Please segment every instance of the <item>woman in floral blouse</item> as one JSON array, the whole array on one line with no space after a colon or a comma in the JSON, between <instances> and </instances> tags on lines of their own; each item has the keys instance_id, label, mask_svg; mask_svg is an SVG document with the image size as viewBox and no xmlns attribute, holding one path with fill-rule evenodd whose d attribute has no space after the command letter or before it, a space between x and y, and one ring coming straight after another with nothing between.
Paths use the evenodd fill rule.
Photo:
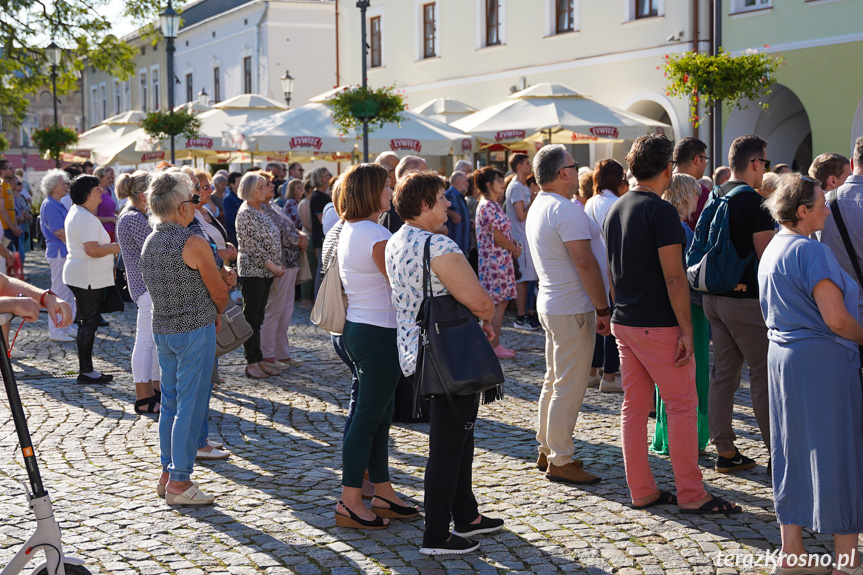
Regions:
<instances>
[{"instance_id":1,"label":"woman in floral blouse","mask_svg":"<svg viewBox=\"0 0 863 575\"><path fill-rule=\"evenodd\" d=\"M280 263L285 269L285 274L281 277L275 278L270 289L261 330L262 336L262 349L265 367L276 371L280 371L289 367L299 367L304 362L292 358L287 333L294 307L294 294L297 274L299 270L299 258L302 257L308 243L308 236L297 230L293 222L278 205L273 202L274 196L273 175L268 172L261 172L262 176L270 182L267 187L266 200L261 206L277 228L280 234L282 257Z\"/></svg>"},{"instance_id":2,"label":"woman in floral blouse","mask_svg":"<svg viewBox=\"0 0 863 575\"><path fill-rule=\"evenodd\" d=\"M495 312L492 324L496 337L490 342L498 358L514 358L516 353L500 344L500 331L508 301L516 297L516 291L513 258L520 255L522 247L512 241L511 224L499 203L505 192L503 174L492 166L487 166L474 172L474 184L483 196L477 208L476 219L476 230L478 249L478 274L480 282L495 302Z\"/></svg>"},{"instance_id":3,"label":"woman in floral blouse","mask_svg":"<svg viewBox=\"0 0 863 575\"><path fill-rule=\"evenodd\" d=\"M236 220L236 226L238 242L238 273L242 280L243 309L244 317L253 329L253 334L244 344L247 367L244 375L251 378L261 379L278 373L262 364L263 358L261 347L261 327L263 322L269 293L274 277L279 278L285 274L285 268L280 264L282 260L281 237L278 229L262 206L265 202L267 184L266 179L250 171L244 175L238 187L237 195L245 201L239 209Z\"/></svg>"}]
</instances>

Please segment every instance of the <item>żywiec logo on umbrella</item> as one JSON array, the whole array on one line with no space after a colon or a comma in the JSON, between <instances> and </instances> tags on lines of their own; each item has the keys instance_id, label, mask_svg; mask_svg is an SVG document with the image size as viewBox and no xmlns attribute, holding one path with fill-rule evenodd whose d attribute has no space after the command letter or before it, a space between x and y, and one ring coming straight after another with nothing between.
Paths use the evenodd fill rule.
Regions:
<instances>
[{"instance_id":1,"label":"\u017cywiec logo on umbrella","mask_svg":"<svg viewBox=\"0 0 863 575\"><path fill-rule=\"evenodd\" d=\"M495 136L496 142L501 142L507 140L523 140L525 137L525 130L503 130L498 132Z\"/></svg>"},{"instance_id":2,"label":"\u017cywiec logo on umbrella","mask_svg":"<svg viewBox=\"0 0 863 575\"><path fill-rule=\"evenodd\" d=\"M586 140L589 141L598 141L599 139L597 136L575 132L573 132L571 137L573 142Z\"/></svg>"},{"instance_id":3,"label":"\u017cywiec logo on umbrella","mask_svg":"<svg viewBox=\"0 0 863 575\"><path fill-rule=\"evenodd\" d=\"M163 160L165 157L165 152L164 151L160 152L151 152L142 154L141 159L141 163L149 162L155 160Z\"/></svg>"},{"instance_id":4,"label":"\u017cywiec logo on umbrella","mask_svg":"<svg viewBox=\"0 0 863 575\"><path fill-rule=\"evenodd\" d=\"M590 133L595 136L600 137L618 138L618 129L612 126L598 126L590 128Z\"/></svg>"},{"instance_id":5,"label":"\u017cywiec logo on umbrella","mask_svg":"<svg viewBox=\"0 0 863 575\"><path fill-rule=\"evenodd\" d=\"M187 139L186 144L186 148L202 148L211 149L214 144L214 140L210 138L202 137L197 138L193 138Z\"/></svg>"},{"instance_id":6,"label":"\u017cywiec logo on umbrella","mask_svg":"<svg viewBox=\"0 0 863 575\"><path fill-rule=\"evenodd\" d=\"M418 140L410 139L392 139L390 142L391 151L406 150L414 151L418 153L421 151L421 144Z\"/></svg>"},{"instance_id":7,"label":"\u017cywiec logo on umbrella","mask_svg":"<svg viewBox=\"0 0 863 575\"><path fill-rule=\"evenodd\" d=\"M320 150L322 146L322 139L318 137L306 136L299 136L290 138L290 145L291 149L302 148L314 148Z\"/></svg>"},{"instance_id":8,"label":"\u017cywiec logo on umbrella","mask_svg":"<svg viewBox=\"0 0 863 575\"><path fill-rule=\"evenodd\" d=\"M471 151L472 147L472 142L469 138L465 138L464 140L463 138L461 145L461 149L463 152L467 152Z\"/></svg>"}]
</instances>

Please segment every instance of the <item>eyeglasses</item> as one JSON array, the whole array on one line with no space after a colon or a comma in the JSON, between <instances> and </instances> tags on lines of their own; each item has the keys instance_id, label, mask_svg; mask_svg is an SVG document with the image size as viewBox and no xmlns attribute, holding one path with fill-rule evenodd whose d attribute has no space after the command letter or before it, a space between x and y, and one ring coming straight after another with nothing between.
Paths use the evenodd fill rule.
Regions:
<instances>
[{"instance_id":1,"label":"eyeglasses","mask_svg":"<svg viewBox=\"0 0 863 575\"><path fill-rule=\"evenodd\" d=\"M180 205L182 205L186 203L191 203L195 205L196 205L200 204L201 200L200 196L195 194L194 194L190 200L187 200L180 203Z\"/></svg>"},{"instance_id":2,"label":"eyeglasses","mask_svg":"<svg viewBox=\"0 0 863 575\"><path fill-rule=\"evenodd\" d=\"M206 185L199 188L202 190L207 191L213 190L212 189L214 188L210 185Z\"/></svg>"},{"instance_id":3,"label":"eyeglasses","mask_svg":"<svg viewBox=\"0 0 863 575\"><path fill-rule=\"evenodd\" d=\"M800 176L803 181L811 184L820 185L820 183L816 180L807 176L801 175Z\"/></svg>"},{"instance_id":4,"label":"eyeglasses","mask_svg":"<svg viewBox=\"0 0 863 575\"><path fill-rule=\"evenodd\" d=\"M575 162L575 163L561 167L560 170L563 170L571 168L578 170L579 168L580 167L578 162Z\"/></svg>"},{"instance_id":5,"label":"eyeglasses","mask_svg":"<svg viewBox=\"0 0 863 575\"><path fill-rule=\"evenodd\" d=\"M760 161L764 164L764 167L765 171L770 171L771 161L766 159L760 158L753 158L753 159L749 161L752 163Z\"/></svg>"},{"instance_id":6,"label":"eyeglasses","mask_svg":"<svg viewBox=\"0 0 863 575\"><path fill-rule=\"evenodd\" d=\"M674 160L670 160L671 165L672 163L673 168L676 168L678 166L679 162Z\"/></svg>"},{"instance_id":7,"label":"eyeglasses","mask_svg":"<svg viewBox=\"0 0 863 575\"><path fill-rule=\"evenodd\" d=\"M709 161L711 157L701 154L697 156L701 158L706 162Z\"/></svg>"},{"instance_id":8,"label":"eyeglasses","mask_svg":"<svg viewBox=\"0 0 863 575\"><path fill-rule=\"evenodd\" d=\"M497 176L494 180L496 182L503 182L506 180L502 177Z\"/></svg>"}]
</instances>

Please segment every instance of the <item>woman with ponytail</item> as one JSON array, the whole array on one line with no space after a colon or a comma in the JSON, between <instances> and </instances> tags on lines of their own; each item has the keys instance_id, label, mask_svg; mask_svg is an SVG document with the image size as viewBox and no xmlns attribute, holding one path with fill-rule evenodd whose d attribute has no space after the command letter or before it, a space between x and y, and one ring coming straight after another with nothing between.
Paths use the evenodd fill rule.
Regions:
<instances>
[{"instance_id":1,"label":"woman with ponytail","mask_svg":"<svg viewBox=\"0 0 863 575\"><path fill-rule=\"evenodd\" d=\"M135 340L132 356L132 371L136 394L134 409L138 414L159 412L161 394L159 390L160 375L158 361L152 329L152 300L141 275L139 263L142 248L146 239L152 231L147 215L147 204L145 194L149 174L144 171L137 171L132 174L121 174L116 180L116 193L120 200L129 200L119 217L116 226L116 232L126 270L126 276L130 294L137 307L137 318Z\"/></svg>"}]
</instances>

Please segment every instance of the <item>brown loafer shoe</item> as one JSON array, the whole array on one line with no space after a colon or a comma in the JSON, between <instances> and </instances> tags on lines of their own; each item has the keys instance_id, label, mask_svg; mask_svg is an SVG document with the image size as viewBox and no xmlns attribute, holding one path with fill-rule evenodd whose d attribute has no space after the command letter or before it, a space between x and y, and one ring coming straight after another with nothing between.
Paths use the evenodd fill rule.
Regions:
<instances>
[{"instance_id":1,"label":"brown loafer shoe","mask_svg":"<svg viewBox=\"0 0 863 575\"><path fill-rule=\"evenodd\" d=\"M540 453L537 460L536 465L538 469L542 472L546 472L548 465L547 457L544 453ZM577 468L583 468L583 460L573 458L572 463L576 465Z\"/></svg>"},{"instance_id":2,"label":"brown loafer shoe","mask_svg":"<svg viewBox=\"0 0 863 575\"><path fill-rule=\"evenodd\" d=\"M563 482L581 485L587 485L599 483L601 478L585 471L582 467L573 462L559 467L549 463L546 475L547 479L558 482Z\"/></svg>"}]
</instances>

